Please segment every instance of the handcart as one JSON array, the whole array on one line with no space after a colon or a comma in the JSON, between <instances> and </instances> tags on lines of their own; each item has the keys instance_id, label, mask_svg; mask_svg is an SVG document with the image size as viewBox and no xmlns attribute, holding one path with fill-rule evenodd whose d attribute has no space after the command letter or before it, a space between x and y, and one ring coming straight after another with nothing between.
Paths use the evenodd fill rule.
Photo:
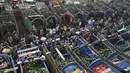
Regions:
<instances>
[{"instance_id":1,"label":"handcart","mask_svg":"<svg viewBox=\"0 0 130 73\"><path fill-rule=\"evenodd\" d=\"M118 50L122 52L126 55L130 57L130 44L129 46L130 43L129 42L124 40L122 40L118 41L118 42L114 44L117 48Z\"/></svg>"},{"instance_id":2,"label":"handcart","mask_svg":"<svg viewBox=\"0 0 130 73\"><path fill-rule=\"evenodd\" d=\"M97 42L97 43L93 44L94 48L95 48L95 50L99 52L99 54L101 54L107 60L107 57L109 57L111 54L116 53L114 50L108 47L105 44L103 44L103 42L100 41L100 42ZM123 60L125 63L128 64L127 66L129 67L129 61L128 60L126 60L120 55L119 54L116 54L116 58L118 56L121 57L121 58L118 58L119 61L122 61ZM128 69L127 71L123 68L122 67L114 63L113 64L116 65L119 68L123 69L121 71L123 70L127 72L127 71L129 71ZM112 63L110 60L108 60L110 62ZM123 58L121 59L121 58Z\"/></svg>"},{"instance_id":3,"label":"handcart","mask_svg":"<svg viewBox=\"0 0 130 73\"><path fill-rule=\"evenodd\" d=\"M0 73L19 73L17 71L18 67L15 67L14 61L11 56L4 54L0 54Z\"/></svg>"},{"instance_id":4,"label":"handcart","mask_svg":"<svg viewBox=\"0 0 130 73\"><path fill-rule=\"evenodd\" d=\"M130 44L129 40L130 36L129 31L129 26L126 28L125 28L118 30L118 32L119 36L112 40L115 40L115 43L113 43L115 47L116 46L117 49L122 52L123 50L123 53L129 57L130 57L130 51L129 47L130 49L129 44ZM110 40L110 42L111 42L111 41Z\"/></svg>"},{"instance_id":5,"label":"handcart","mask_svg":"<svg viewBox=\"0 0 130 73\"><path fill-rule=\"evenodd\" d=\"M129 65L128 61L124 60L121 56L117 55L117 53L113 52L115 53L110 54L106 59L112 63L125 70L125 71L129 73L130 71L130 63Z\"/></svg>"},{"instance_id":6,"label":"handcart","mask_svg":"<svg viewBox=\"0 0 130 73\"><path fill-rule=\"evenodd\" d=\"M46 63L46 59L44 55L42 55L40 49L39 51L39 47L34 45L28 44L29 45L25 45L18 49L17 52L18 60L17 58L17 63L19 67L20 71L19 73L49 73L48 67L47 67Z\"/></svg>"}]
</instances>

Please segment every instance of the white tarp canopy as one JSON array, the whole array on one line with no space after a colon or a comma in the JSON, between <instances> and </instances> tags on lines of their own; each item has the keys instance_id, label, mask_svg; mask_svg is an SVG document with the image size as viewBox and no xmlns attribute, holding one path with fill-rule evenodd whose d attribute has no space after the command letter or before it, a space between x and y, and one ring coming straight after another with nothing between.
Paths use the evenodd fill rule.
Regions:
<instances>
[{"instance_id":1,"label":"white tarp canopy","mask_svg":"<svg viewBox=\"0 0 130 73\"><path fill-rule=\"evenodd\" d=\"M6 0L0 0L0 2L4 2Z\"/></svg>"}]
</instances>

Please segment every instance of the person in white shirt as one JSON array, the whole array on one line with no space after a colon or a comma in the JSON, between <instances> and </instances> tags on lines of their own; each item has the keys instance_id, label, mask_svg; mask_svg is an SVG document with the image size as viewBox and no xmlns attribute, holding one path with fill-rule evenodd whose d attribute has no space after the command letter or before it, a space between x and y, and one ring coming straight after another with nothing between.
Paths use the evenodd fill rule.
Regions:
<instances>
[{"instance_id":1,"label":"person in white shirt","mask_svg":"<svg viewBox=\"0 0 130 73\"><path fill-rule=\"evenodd\" d=\"M95 21L92 17L89 21L88 19L88 25L92 25Z\"/></svg>"}]
</instances>

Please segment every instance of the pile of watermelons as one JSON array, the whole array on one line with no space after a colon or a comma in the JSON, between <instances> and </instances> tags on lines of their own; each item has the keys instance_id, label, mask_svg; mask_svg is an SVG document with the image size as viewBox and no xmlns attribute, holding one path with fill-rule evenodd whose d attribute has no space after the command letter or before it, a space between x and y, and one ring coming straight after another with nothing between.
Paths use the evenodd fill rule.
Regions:
<instances>
[{"instance_id":1,"label":"pile of watermelons","mask_svg":"<svg viewBox=\"0 0 130 73\"><path fill-rule=\"evenodd\" d=\"M44 68L41 61L39 60L30 62L24 64L23 67L24 73L47 73L45 66Z\"/></svg>"},{"instance_id":2,"label":"pile of watermelons","mask_svg":"<svg viewBox=\"0 0 130 73\"><path fill-rule=\"evenodd\" d=\"M104 44L100 42L96 44L94 44L95 49L104 57L106 58L106 57L112 53L111 49L104 45Z\"/></svg>"},{"instance_id":3,"label":"pile of watermelons","mask_svg":"<svg viewBox=\"0 0 130 73\"><path fill-rule=\"evenodd\" d=\"M71 59L67 59L67 58L64 60L56 60L56 62L58 66L58 67L62 68L66 65L70 63L68 62L72 62Z\"/></svg>"}]
</instances>

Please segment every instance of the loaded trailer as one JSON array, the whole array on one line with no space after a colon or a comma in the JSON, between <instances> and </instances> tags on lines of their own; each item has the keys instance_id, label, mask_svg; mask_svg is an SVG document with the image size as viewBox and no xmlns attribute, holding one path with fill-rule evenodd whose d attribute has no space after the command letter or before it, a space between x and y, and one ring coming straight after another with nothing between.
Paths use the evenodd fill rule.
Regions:
<instances>
[{"instance_id":1,"label":"loaded trailer","mask_svg":"<svg viewBox=\"0 0 130 73\"><path fill-rule=\"evenodd\" d=\"M18 59L16 61L18 65L19 69L19 71L18 69L19 73L50 73L47 66L46 61L46 60L45 56L41 54L41 52L39 48L39 46L28 44L27 44L23 46L18 49L17 50L17 55Z\"/></svg>"},{"instance_id":2,"label":"loaded trailer","mask_svg":"<svg viewBox=\"0 0 130 73\"><path fill-rule=\"evenodd\" d=\"M117 35L119 35L112 40L116 40L114 42L111 40L107 40L109 41L121 52L122 52L129 57L130 57L130 48L129 50L130 46L129 48L130 41L129 43L130 39L129 29L130 27L128 26L125 28L123 28L119 30L118 31Z\"/></svg>"},{"instance_id":3,"label":"loaded trailer","mask_svg":"<svg viewBox=\"0 0 130 73\"><path fill-rule=\"evenodd\" d=\"M14 61L11 56L4 54L0 54L0 73L19 73L17 71L18 67L16 67Z\"/></svg>"}]
</instances>

